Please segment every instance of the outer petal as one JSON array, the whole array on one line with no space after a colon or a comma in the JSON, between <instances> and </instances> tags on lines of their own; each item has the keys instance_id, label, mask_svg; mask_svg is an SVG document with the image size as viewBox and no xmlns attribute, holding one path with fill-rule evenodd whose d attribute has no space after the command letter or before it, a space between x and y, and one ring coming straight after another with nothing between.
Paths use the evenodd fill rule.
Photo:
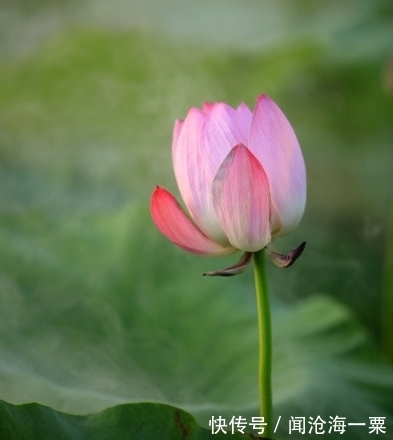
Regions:
<instances>
[{"instance_id":1,"label":"outer petal","mask_svg":"<svg viewBox=\"0 0 393 440\"><path fill-rule=\"evenodd\" d=\"M184 121L180 119L177 119L175 122L173 130L172 141L172 151L174 151L177 145L177 140L178 138L183 125Z\"/></svg>"},{"instance_id":2,"label":"outer petal","mask_svg":"<svg viewBox=\"0 0 393 440\"><path fill-rule=\"evenodd\" d=\"M240 144L232 149L220 168L214 180L213 187L213 201L217 216L232 245L244 251L252 252L262 249L271 241L270 226L270 207L269 184L265 173L261 165L253 154L244 146L244 145Z\"/></svg>"},{"instance_id":3,"label":"outer petal","mask_svg":"<svg viewBox=\"0 0 393 440\"><path fill-rule=\"evenodd\" d=\"M174 196L166 190L157 186L152 195L151 202L151 214L154 222L159 230L171 241L182 248L192 253L208 255L223 255L235 252L237 250L229 246L225 247L213 241L207 237L191 222L177 202Z\"/></svg>"},{"instance_id":4,"label":"outer petal","mask_svg":"<svg viewBox=\"0 0 393 440\"><path fill-rule=\"evenodd\" d=\"M261 95L257 101L251 126L248 145L253 154L257 157L264 169L269 182L272 205L272 235L281 235L289 232L297 226L303 214L306 201L306 174L303 156L296 136L290 124L282 111L268 96Z\"/></svg>"},{"instance_id":5,"label":"outer petal","mask_svg":"<svg viewBox=\"0 0 393 440\"><path fill-rule=\"evenodd\" d=\"M211 188L213 180L220 166L229 152L236 144L247 140L252 114L244 104L236 110L223 103L205 104L203 110L192 108L179 129L176 125L174 130L173 163L175 174L181 195L194 221L205 234L226 245L227 239L217 220L213 206Z\"/></svg>"}]
</instances>

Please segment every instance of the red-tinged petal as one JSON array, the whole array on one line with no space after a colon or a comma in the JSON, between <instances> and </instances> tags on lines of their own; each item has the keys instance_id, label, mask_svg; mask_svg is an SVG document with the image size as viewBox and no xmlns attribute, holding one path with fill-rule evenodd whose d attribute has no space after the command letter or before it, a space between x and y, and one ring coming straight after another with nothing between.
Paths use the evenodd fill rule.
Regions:
<instances>
[{"instance_id":1,"label":"red-tinged petal","mask_svg":"<svg viewBox=\"0 0 393 440\"><path fill-rule=\"evenodd\" d=\"M204 102L202 108L203 112L206 114L208 114L213 106L214 104L210 102Z\"/></svg>"},{"instance_id":2,"label":"red-tinged petal","mask_svg":"<svg viewBox=\"0 0 393 440\"><path fill-rule=\"evenodd\" d=\"M171 241L180 247L192 253L207 255L223 255L235 252L236 250L230 246L225 247L220 244L213 241L206 236L194 225L181 208L173 195L163 188L157 187L152 194L150 210L153 220L159 230Z\"/></svg>"},{"instance_id":3,"label":"red-tinged petal","mask_svg":"<svg viewBox=\"0 0 393 440\"><path fill-rule=\"evenodd\" d=\"M281 235L289 232L297 226L303 214L306 201L306 174L303 156L296 136L287 118L278 106L268 96L262 95L257 100L251 125L248 147L261 163L269 181L272 209L272 235Z\"/></svg>"},{"instance_id":4,"label":"red-tinged petal","mask_svg":"<svg viewBox=\"0 0 393 440\"><path fill-rule=\"evenodd\" d=\"M249 252L254 252L263 248L271 241L270 226L270 207L269 184L265 173L261 165L254 155L243 144L239 144L233 148L224 161L213 182L213 203L218 218L232 246L241 250Z\"/></svg>"}]
</instances>

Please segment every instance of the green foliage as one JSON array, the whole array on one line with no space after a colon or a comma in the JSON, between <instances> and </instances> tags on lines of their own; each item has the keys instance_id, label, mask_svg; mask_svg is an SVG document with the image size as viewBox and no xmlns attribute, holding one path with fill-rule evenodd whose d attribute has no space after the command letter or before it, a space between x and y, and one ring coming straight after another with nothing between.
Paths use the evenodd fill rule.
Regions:
<instances>
[{"instance_id":1,"label":"green foliage","mask_svg":"<svg viewBox=\"0 0 393 440\"><path fill-rule=\"evenodd\" d=\"M152 403L129 404L115 407L96 414L84 416L73 416L57 412L50 408L36 404L28 404L20 406L14 406L0 400L0 432L2 440L26 440L34 438L42 440L86 440L94 438L98 440L117 439L152 439L156 438L162 440L202 440L212 438L209 430L199 427L193 418L184 411L169 406ZM223 433L217 433L214 438L221 440L227 437ZM235 434L230 437L236 440L245 437L240 434Z\"/></svg>"}]
</instances>

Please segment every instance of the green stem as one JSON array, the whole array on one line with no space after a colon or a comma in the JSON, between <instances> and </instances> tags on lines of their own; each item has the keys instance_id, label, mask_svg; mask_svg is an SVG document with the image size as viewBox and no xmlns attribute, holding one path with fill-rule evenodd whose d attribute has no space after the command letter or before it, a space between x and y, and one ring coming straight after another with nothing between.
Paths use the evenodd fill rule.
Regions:
<instances>
[{"instance_id":1,"label":"green stem","mask_svg":"<svg viewBox=\"0 0 393 440\"><path fill-rule=\"evenodd\" d=\"M265 436L269 438L272 430L272 398L271 375L272 349L270 308L268 291L265 272L264 255L264 249L254 253L254 273L258 314L259 350L259 382L260 404L260 413L266 423Z\"/></svg>"},{"instance_id":2,"label":"green stem","mask_svg":"<svg viewBox=\"0 0 393 440\"><path fill-rule=\"evenodd\" d=\"M393 206L391 205L388 215L388 223L386 245L386 252L384 266L383 294L382 299L382 307L381 311L382 319L382 336L383 348L385 355L389 361L393 364L393 324L392 320L393 314Z\"/></svg>"}]
</instances>

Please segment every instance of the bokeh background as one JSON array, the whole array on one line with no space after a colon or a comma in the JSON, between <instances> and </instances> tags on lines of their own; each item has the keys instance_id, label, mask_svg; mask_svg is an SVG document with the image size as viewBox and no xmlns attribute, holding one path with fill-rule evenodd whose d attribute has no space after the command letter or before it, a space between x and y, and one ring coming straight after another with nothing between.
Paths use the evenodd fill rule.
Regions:
<instances>
[{"instance_id":1,"label":"bokeh background","mask_svg":"<svg viewBox=\"0 0 393 440\"><path fill-rule=\"evenodd\" d=\"M258 411L256 310L251 270L231 279L206 279L201 273L231 264L235 258L213 259L185 254L160 235L149 218L149 198L156 183L178 193L172 171L170 144L174 119L184 116L190 106L221 100L235 106L244 101L252 108L259 93L267 93L280 105L293 125L303 148L308 174L308 204L304 218L297 232L275 243L284 252L306 239L308 245L302 258L287 271L267 265L273 306L274 360L274 399L276 414L288 420L290 416L343 416L354 422L368 422L368 416L384 416L393 422L393 353L392 300L393 242L389 232L393 162L393 3L388 0L313 1L309 0L208 0L190 1L128 0L97 1L0 0L0 398L13 403L36 401L73 414L97 411L124 402L155 401L175 404L189 411L204 425L213 414L255 416ZM356 429L351 438L370 438L367 430ZM284 421L279 433L285 439L289 428Z\"/></svg>"}]
</instances>

